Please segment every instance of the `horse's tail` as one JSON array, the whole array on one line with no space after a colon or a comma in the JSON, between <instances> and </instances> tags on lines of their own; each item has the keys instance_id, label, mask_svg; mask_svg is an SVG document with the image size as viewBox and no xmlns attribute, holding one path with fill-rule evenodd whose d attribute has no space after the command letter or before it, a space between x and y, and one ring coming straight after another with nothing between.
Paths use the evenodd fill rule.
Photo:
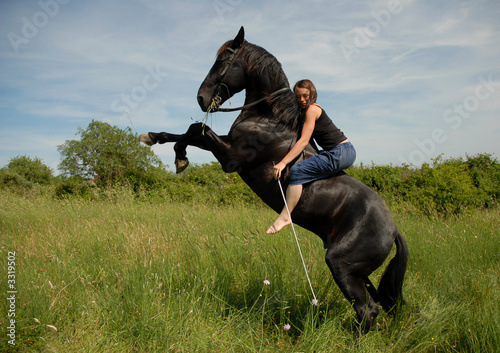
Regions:
<instances>
[{"instance_id":1,"label":"horse's tail","mask_svg":"<svg viewBox=\"0 0 500 353\"><path fill-rule=\"evenodd\" d=\"M409 252L406 242L398 231L395 241L396 247L396 254L387 267L380 281L379 287L377 291L377 298L384 310L390 314L394 314L396 308L404 302L402 295L403 282L406 270Z\"/></svg>"}]
</instances>

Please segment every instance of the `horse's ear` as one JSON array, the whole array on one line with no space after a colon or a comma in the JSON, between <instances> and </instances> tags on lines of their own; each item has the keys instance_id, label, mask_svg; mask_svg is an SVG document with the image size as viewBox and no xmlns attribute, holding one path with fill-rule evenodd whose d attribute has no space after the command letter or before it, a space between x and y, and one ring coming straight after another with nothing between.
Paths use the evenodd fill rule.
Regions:
<instances>
[{"instance_id":1,"label":"horse's ear","mask_svg":"<svg viewBox=\"0 0 500 353\"><path fill-rule=\"evenodd\" d=\"M231 44L232 49L235 49L240 48L244 40L244 27L242 26L233 41L232 46Z\"/></svg>"}]
</instances>

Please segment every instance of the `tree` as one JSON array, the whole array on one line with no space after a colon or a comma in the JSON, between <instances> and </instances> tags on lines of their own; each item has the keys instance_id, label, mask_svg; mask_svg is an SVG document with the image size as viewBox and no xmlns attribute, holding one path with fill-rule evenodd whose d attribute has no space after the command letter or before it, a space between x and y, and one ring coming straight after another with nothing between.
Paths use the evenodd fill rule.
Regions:
<instances>
[{"instance_id":1,"label":"tree","mask_svg":"<svg viewBox=\"0 0 500 353\"><path fill-rule=\"evenodd\" d=\"M141 144L137 134L133 134L130 128L122 130L107 123L92 120L86 129L79 128L77 134L81 136L79 140L68 140L58 147L62 160L58 168L67 176L78 176L88 179L92 179L101 184L108 184L112 182L133 177L136 181L145 173L162 167L161 161L148 147Z\"/></svg>"},{"instance_id":2,"label":"tree","mask_svg":"<svg viewBox=\"0 0 500 353\"><path fill-rule=\"evenodd\" d=\"M50 184L53 178L52 170L47 166L38 158L33 158L26 156L18 156L11 159L5 168L10 171L14 172L21 176L26 180L30 182L39 184L44 185Z\"/></svg>"}]
</instances>

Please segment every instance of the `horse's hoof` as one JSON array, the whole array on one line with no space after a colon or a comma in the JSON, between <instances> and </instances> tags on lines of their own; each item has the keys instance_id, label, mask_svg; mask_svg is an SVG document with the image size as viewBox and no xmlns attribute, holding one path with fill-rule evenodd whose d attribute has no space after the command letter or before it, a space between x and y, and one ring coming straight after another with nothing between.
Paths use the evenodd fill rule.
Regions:
<instances>
[{"instance_id":1,"label":"horse's hoof","mask_svg":"<svg viewBox=\"0 0 500 353\"><path fill-rule=\"evenodd\" d=\"M188 166L189 164L189 160L187 159L184 160L176 159L175 163L176 169L176 173L178 174L185 170Z\"/></svg>"},{"instance_id":2,"label":"horse's hoof","mask_svg":"<svg viewBox=\"0 0 500 353\"><path fill-rule=\"evenodd\" d=\"M142 134L139 136L140 140L140 141L149 146L151 146L155 144L155 143L151 138L149 134L150 133L145 133L147 134Z\"/></svg>"}]
</instances>

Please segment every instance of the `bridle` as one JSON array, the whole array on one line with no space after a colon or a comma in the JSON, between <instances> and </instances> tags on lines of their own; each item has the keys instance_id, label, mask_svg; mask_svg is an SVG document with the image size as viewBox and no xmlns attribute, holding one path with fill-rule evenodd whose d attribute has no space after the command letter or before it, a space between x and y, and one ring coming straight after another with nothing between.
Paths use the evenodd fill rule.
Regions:
<instances>
[{"instance_id":1,"label":"bridle","mask_svg":"<svg viewBox=\"0 0 500 353\"><path fill-rule=\"evenodd\" d=\"M211 107L208 112L223 111L218 108L222 100L221 95L220 97L222 87L225 86L227 87L222 81L225 75L233 63L234 58L238 55L239 49L235 49L228 47L225 49L231 53L228 59L225 60L223 69L221 71L218 75L216 79L217 85L215 92L216 92L215 96L213 97L213 101L216 105L216 107Z\"/></svg>"},{"instance_id":2,"label":"bridle","mask_svg":"<svg viewBox=\"0 0 500 353\"><path fill-rule=\"evenodd\" d=\"M239 107L233 108L220 108L219 106L222 99L220 95L223 86L228 87L221 82L227 72L231 66L240 49L235 49L228 47L225 49L231 53L228 59L225 60L224 67L221 71L217 77L216 82L218 82L216 89L216 93L213 99L217 107L211 107L208 112L231 112L246 109L256 105L266 100L268 97L273 96L286 91L290 91L290 87L285 87L278 90L269 94L269 95L251 103Z\"/></svg>"}]
</instances>

